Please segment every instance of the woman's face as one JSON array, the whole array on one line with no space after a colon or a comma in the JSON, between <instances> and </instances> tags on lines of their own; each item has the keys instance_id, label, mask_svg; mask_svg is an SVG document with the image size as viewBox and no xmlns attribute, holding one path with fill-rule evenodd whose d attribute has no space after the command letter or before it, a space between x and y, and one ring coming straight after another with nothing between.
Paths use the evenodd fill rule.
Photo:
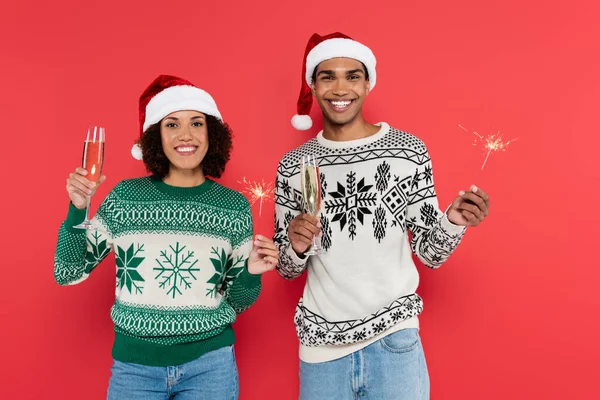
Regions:
<instances>
[{"instance_id":1,"label":"woman's face","mask_svg":"<svg viewBox=\"0 0 600 400\"><path fill-rule=\"evenodd\" d=\"M171 164L170 169L187 170L192 170L200 168L209 146L206 118L205 114L195 111L178 111L168 115L161 121L160 126L161 138L163 150Z\"/></svg>"}]
</instances>

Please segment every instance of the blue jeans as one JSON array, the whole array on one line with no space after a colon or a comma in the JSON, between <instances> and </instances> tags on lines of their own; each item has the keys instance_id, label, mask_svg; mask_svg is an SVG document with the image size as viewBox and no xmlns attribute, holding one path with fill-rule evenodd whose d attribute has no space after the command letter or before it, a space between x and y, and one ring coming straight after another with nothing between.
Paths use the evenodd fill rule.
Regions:
<instances>
[{"instance_id":1,"label":"blue jeans","mask_svg":"<svg viewBox=\"0 0 600 400\"><path fill-rule=\"evenodd\" d=\"M429 378L425 359L420 338L417 329L403 329L385 337L356 352L342 358L322 363L310 363L300 362L300 400L353 400L358 399L381 400L429 400Z\"/></svg>"},{"instance_id":2,"label":"blue jeans","mask_svg":"<svg viewBox=\"0 0 600 400\"><path fill-rule=\"evenodd\" d=\"M238 375L233 346L228 346L204 354L196 360L177 366L159 367L142 365L122 362L115 360L111 370L111 376L108 389L107 400L195 400L200 399L223 400L236 400L239 395L239 386Z\"/></svg>"}]
</instances>

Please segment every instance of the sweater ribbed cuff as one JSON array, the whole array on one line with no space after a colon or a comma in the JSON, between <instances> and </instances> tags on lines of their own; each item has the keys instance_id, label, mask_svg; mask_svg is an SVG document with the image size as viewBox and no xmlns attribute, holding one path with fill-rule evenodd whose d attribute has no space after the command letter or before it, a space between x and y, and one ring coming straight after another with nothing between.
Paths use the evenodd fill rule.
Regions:
<instances>
[{"instance_id":1,"label":"sweater ribbed cuff","mask_svg":"<svg viewBox=\"0 0 600 400\"><path fill-rule=\"evenodd\" d=\"M246 260L245 266L241 273L237 276L236 280L238 284L246 288L253 288L261 284L261 274L251 274L248 270L248 260Z\"/></svg>"},{"instance_id":2,"label":"sweater ribbed cuff","mask_svg":"<svg viewBox=\"0 0 600 400\"><path fill-rule=\"evenodd\" d=\"M291 244L289 244L287 248L286 253L292 260L295 264L302 266L306 263L309 257L309 256L304 255L303 257L298 256L298 255L293 248Z\"/></svg>"},{"instance_id":3,"label":"sweater ribbed cuff","mask_svg":"<svg viewBox=\"0 0 600 400\"><path fill-rule=\"evenodd\" d=\"M67 216L65 222L65 226L67 230L81 232L85 232L85 230L78 229L73 227L79 224L84 221L86 209L78 209L71 203L69 203L69 207Z\"/></svg>"},{"instance_id":4,"label":"sweater ribbed cuff","mask_svg":"<svg viewBox=\"0 0 600 400\"><path fill-rule=\"evenodd\" d=\"M443 231L447 234L453 236L459 235L465 232L466 230L466 226L455 225L455 224L450 221L449 220L447 214L447 209L440 221L440 225Z\"/></svg>"}]
</instances>

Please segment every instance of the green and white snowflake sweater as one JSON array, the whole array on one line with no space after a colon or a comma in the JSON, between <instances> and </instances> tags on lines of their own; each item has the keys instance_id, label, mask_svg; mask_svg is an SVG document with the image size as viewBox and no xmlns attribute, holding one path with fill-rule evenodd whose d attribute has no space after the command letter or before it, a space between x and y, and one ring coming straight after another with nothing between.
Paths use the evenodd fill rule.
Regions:
<instances>
[{"instance_id":1,"label":"green and white snowflake sweater","mask_svg":"<svg viewBox=\"0 0 600 400\"><path fill-rule=\"evenodd\" d=\"M99 207L92 221L98 229L84 230L72 228L84 219L84 211L70 205L68 216L60 228L55 256L54 273L56 281L63 286L83 282L110 252L114 250L116 261L116 299L111 311L116 333L112 356L119 361L158 366L177 365L197 358L205 353L234 343L235 337L231 326L237 315L252 305L256 300L261 289L261 277L247 272L247 261L252 248L253 235L250 205L244 196L209 179L199 186L188 188L170 186L159 180L147 177L122 181L111 191Z\"/></svg>"},{"instance_id":2,"label":"green and white snowflake sweater","mask_svg":"<svg viewBox=\"0 0 600 400\"><path fill-rule=\"evenodd\" d=\"M412 257L413 252L427 266L437 268L448 258L461 241L466 228L453 225L439 208L433 181L432 163L424 143L414 136L380 123L381 129L371 137L339 143L325 139L322 134L286 154L279 163L276 184L276 229L274 239L280 250L279 274L287 279L293 279L308 270L305 289L296 309L295 324L300 343L300 358L307 362L321 362L345 356L398 329L418 327L418 315L423 309L422 299L417 293L419 275ZM287 234L289 222L303 210L299 171L301 156L313 153L318 160L322 195L320 218L322 229L321 245L326 251L320 256L298 257L291 247Z\"/></svg>"}]
</instances>

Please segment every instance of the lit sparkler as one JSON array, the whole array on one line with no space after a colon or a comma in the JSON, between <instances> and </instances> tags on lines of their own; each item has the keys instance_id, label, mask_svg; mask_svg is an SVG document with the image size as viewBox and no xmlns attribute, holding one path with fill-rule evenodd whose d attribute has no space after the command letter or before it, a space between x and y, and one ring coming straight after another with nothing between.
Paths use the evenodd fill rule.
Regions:
<instances>
[{"instance_id":1,"label":"lit sparkler","mask_svg":"<svg viewBox=\"0 0 600 400\"><path fill-rule=\"evenodd\" d=\"M259 182L257 181L248 181L245 177L239 182L245 185L244 190L243 188L242 193L246 194L249 198L249 202L253 205L257 201L259 201L259 218L262 213L262 208L263 200L270 200L274 192L274 189L272 183L265 183L264 180Z\"/></svg>"},{"instance_id":2,"label":"lit sparkler","mask_svg":"<svg viewBox=\"0 0 600 400\"><path fill-rule=\"evenodd\" d=\"M509 144L517 140L518 138L513 139L508 141L503 141L502 137L499 130L493 134L489 134L485 137L473 130L471 133L476 136L473 143L475 146L481 143L482 149L486 155L483 163L481 169L483 169L486 164L489 157L492 152L505 151ZM468 132L470 131L465 128L459 124L458 126L465 131Z\"/></svg>"}]
</instances>

